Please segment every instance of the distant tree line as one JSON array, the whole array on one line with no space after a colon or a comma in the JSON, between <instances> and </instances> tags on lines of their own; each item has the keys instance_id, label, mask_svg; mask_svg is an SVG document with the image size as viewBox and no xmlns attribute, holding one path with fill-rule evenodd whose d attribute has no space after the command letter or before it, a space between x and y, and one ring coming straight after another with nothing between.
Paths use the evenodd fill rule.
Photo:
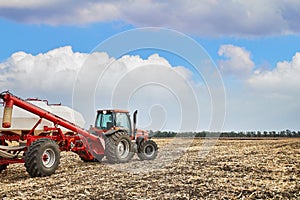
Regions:
<instances>
[{"instance_id":1,"label":"distant tree line","mask_svg":"<svg viewBox=\"0 0 300 200\"><path fill-rule=\"evenodd\" d=\"M292 131L288 129L287 130L279 131L243 131L235 132L237 131L224 132L218 133L220 132L211 132L207 131L195 132L182 132L162 131L154 131L150 130L149 132L151 137L158 137L156 138L163 137L213 137L284 137L299 138L300 136L300 131Z\"/></svg>"}]
</instances>

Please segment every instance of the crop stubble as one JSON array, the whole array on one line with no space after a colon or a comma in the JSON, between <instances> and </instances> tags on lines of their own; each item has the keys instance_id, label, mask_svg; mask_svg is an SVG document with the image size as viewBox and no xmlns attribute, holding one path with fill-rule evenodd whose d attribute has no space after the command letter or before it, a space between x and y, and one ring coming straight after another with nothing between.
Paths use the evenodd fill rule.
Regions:
<instances>
[{"instance_id":1,"label":"crop stubble","mask_svg":"<svg viewBox=\"0 0 300 200\"><path fill-rule=\"evenodd\" d=\"M202 150L203 139L195 139L185 153L175 161L164 159L162 151L156 161L139 161L136 155L130 163L113 165L108 164L105 159L100 163L83 163L77 155L69 152L62 152L61 164L55 174L49 177L37 178L30 178L22 164L11 165L1 174L0 199L51 199L56 198L75 199L199 199L203 198L220 199L300 199L300 139L256 140L219 140L207 156L200 158L198 153ZM168 145L172 139L156 139L161 151L168 149L169 153L177 154L178 149L189 139L182 139L176 140L177 145ZM158 163L158 167L144 172L137 169ZM128 172L128 168L136 173Z\"/></svg>"}]
</instances>

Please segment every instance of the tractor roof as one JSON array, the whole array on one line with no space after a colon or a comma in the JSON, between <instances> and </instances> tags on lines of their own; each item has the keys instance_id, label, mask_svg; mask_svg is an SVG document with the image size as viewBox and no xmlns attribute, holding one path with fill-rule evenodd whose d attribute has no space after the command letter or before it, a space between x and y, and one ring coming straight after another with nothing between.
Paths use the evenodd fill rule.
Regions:
<instances>
[{"instance_id":1,"label":"tractor roof","mask_svg":"<svg viewBox=\"0 0 300 200\"><path fill-rule=\"evenodd\" d=\"M114 109L103 109L96 111L102 113L105 111L109 113L129 113L129 111L128 110Z\"/></svg>"}]
</instances>

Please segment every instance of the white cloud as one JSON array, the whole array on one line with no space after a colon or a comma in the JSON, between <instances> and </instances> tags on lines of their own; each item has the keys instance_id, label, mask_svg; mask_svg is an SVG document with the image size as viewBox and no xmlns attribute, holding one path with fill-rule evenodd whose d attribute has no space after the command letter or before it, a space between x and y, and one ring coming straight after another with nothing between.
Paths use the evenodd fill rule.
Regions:
<instances>
[{"instance_id":1,"label":"white cloud","mask_svg":"<svg viewBox=\"0 0 300 200\"><path fill-rule=\"evenodd\" d=\"M250 52L243 48L237 46L231 45L227 44L229 45L222 45L219 50L218 52L219 56L221 56L225 57L225 60L220 60L219 62L219 66L220 70L226 74L241 76L249 75L252 71L255 65L251 58Z\"/></svg>"},{"instance_id":2,"label":"white cloud","mask_svg":"<svg viewBox=\"0 0 300 200\"><path fill-rule=\"evenodd\" d=\"M267 0L263 1L257 0L249 1L223 0L185 1L179 0L171 1L146 0L142 1L92 1L94 0L81 1L77 0L73 1L68 0L54 1L47 0L41 1L32 0L28 1L8 1L0 2L0 16L20 22L41 24L42 23L54 25L67 24L76 25L107 21L123 21L138 27L153 26L166 27L194 34L209 36L252 36L275 35L287 34L300 32L299 19L300 15L297 9L299 8L300 2L296 0L289 0L285 1L275 0Z\"/></svg>"},{"instance_id":3,"label":"white cloud","mask_svg":"<svg viewBox=\"0 0 300 200\"><path fill-rule=\"evenodd\" d=\"M54 0L50 1L46 0L28 0L24 1L16 0L11 0L7 1L0 1L0 7L3 8L33 8L44 7L49 5L58 3L60 1L58 0Z\"/></svg>"},{"instance_id":4,"label":"white cloud","mask_svg":"<svg viewBox=\"0 0 300 200\"><path fill-rule=\"evenodd\" d=\"M86 116L93 116L85 120L92 122L95 110L102 108L117 108L133 110L138 109L142 117L139 118L139 124L144 128L182 130L196 130L198 123L198 107L197 96L193 90L195 86L191 80L191 73L186 68L171 66L168 61L157 54L153 54L146 59L143 59L138 56L125 56L116 60L113 58L101 66L92 66L93 61L88 59L82 68L83 70L79 73L74 92L74 105L81 111L87 113ZM153 112L153 109L161 113ZM203 126L208 126L208 124L203 124ZM150 114L156 113L154 116Z\"/></svg>"},{"instance_id":5,"label":"white cloud","mask_svg":"<svg viewBox=\"0 0 300 200\"><path fill-rule=\"evenodd\" d=\"M46 98L54 103L61 102L65 105L72 105L84 115L88 125L93 123L96 109L113 107L124 109L139 109L141 114L140 120L140 125L145 128L149 128L160 129L160 128L178 130L182 128L189 129L196 129L198 121L198 112L197 97L193 92L195 86L191 80L191 72L187 69L183 67L171 66L168 61L157 54L152 55L147 59L143 59L138 56L125 56L119 59L111 58L107 53L101 52L95 52L90 54L74 52L70 46L66 46L52 50L43 54L33 55L22 52L16 52L7 60L0 64L0 86L1 90L8 90L24 98L31 97L35 97ZM150 117L151 113L157 115ZM78 92L73 94L73 89ZM201 123L206 127L209 125ZM193 119L188 119L189 115Z\"/></svg>"},{"instance_id":6,"label":"white cloud","mask_svg":"<svg viewBox=\"0 0 300 200\"><path fill-rule=\"evenodd\" d=\"M208 129L211 113L211 99L206 90L194 84L189 70L183 67L171 66L167 60L156 54L144 60L138 56L125 56L117 60L106 53L97 52L90 54L73 52L72 48L67 46L51 50L43 54L33 55L22 52L18 52L12 55L7 61L0 63L0 90L8 90L24 98L31 97L47 98L53 103L61 102L66 105L72 105L72 100L78 101L74 107L84 114L88 123L92 125L96 109L111 107L126 108L132 110L139 109L139 128L169 129L178 130L183 120L188 120L184 126L189 128L192 124L188 121L200 120L200 129ZM229 80L224 76L227 94L227 116L225 124L225 130L266 130L299 129L300 109L299 99L300 95L300 53L296 53L291 61L279 62L273 70L252 72L247 79ZM231 71L240 73L237 62L248 63L249 59L240 59L249 57L250 53L242 48L228 45L223 47L222 55L227 55L230 60L226 64L232 63L235 67L227 66ZM74 84L79 93L72 98ZM197 91L194 95L192 90ZM84 67L88 68L84 72Z\"/></svg>"},{"instance_id":7,"label":"white cloud","mask_svg":"<svg viewBox=\"0 0 300 200\"><path fill-rule=\"evenodd\" d=\"M265 71L256 70L254 74L249 78L248 83L253 87L259 90L264 91L275 93L280 93L284 94L288 93L290 95L300 94L300 52L298 52L293 56L292 61L285 61L277 63L277 65L274 69Z\"/></svg>"},{"instance_id":8,"label":"white cloud","mask_svg":"<svg viewBox=\"0 0 300 200\"><path fill-rule=\"evenodd\" d=\"M5 88L13 90L23 91L22 94L26 91L51 92L49 93L57 92L58 94L62 93L59 91L64 91L71 88L76 74L83 62L87 58L88 54L74 53L69 45L64 47L52 50L44 54L39 54L35 56L31 55L24 52L17 52L12 55L7 61L0 64L0 84L1 88Z\"/></svg>"},{"instance_id":9,"label":"white cloud","mask_svg":"<svg viewBox=\"0 0 300 200\"><path fill-rule=\"evenodd\" d=\"M300 105L299 101L300 95L300 54L298 51L293 57L291 61L286 61L278 62L274 68L269 70L253 68L255 64L251 61L248 68L243 69L248 72L248 77L244 77L241 79L228 79L228 77L224 76L224 80L227 87L228 106L225 127L226 130L283 130L288 129L299 130L300 109ZM227 55L223 52L225 51L230 59L226 61L223 61L231 72L236 72L239 66L245 66L245 63L248 63L250 53L241 48L230 45L225 48L220 48L221 55ZM243 57L248 59L239 59Z\"/></svg>"}]
</instances>

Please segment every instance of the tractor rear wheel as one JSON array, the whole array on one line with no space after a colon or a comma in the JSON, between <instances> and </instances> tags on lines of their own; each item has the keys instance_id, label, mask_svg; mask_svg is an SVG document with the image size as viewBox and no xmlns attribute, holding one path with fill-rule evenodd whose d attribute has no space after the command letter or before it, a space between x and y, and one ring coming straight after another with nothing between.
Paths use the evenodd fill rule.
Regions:
<instances>
[{"instance_id":1,"label":"tractor rear wheel","mask_svg":"<svg viewBox=\"0 0 300 200\"><path fill-rule=\"evenodd\" d=\"M141 161L142 160L153 160L157 157L158 149L157 144L152 140L146 140L142 141L138 148L138 154L137 154Z\"/></svg>"},{"instance_id":2,"label":"tractor rear wheel","mask_svg":"<svg viewBox=\"0 0 300 200\"><path fill-rule=\"evenodd\" d=\"M114 134L109 136L106 140L106 147L105 152L107 160L111 163L124 163L129 161L130 160L131 160L134 155L130 137L128 136L126 132L118 132Z\"/></svg>"},{"instance_id":3,"label":"tractor rear wheel","mask_svg":"<svg viewBox=\"0 0 300 200\"><path fill-rule=\"evenodd\" d=\"M30 145L26 153L25 154L25 164L26 170L32 178L33 177L40 177L49 176L53 174L56 170L57 169L60 162L60 152L59 147L56 143L56 142L50 139L46 138L42 138L35 141Z\"/></svg>"}]
</instances>

